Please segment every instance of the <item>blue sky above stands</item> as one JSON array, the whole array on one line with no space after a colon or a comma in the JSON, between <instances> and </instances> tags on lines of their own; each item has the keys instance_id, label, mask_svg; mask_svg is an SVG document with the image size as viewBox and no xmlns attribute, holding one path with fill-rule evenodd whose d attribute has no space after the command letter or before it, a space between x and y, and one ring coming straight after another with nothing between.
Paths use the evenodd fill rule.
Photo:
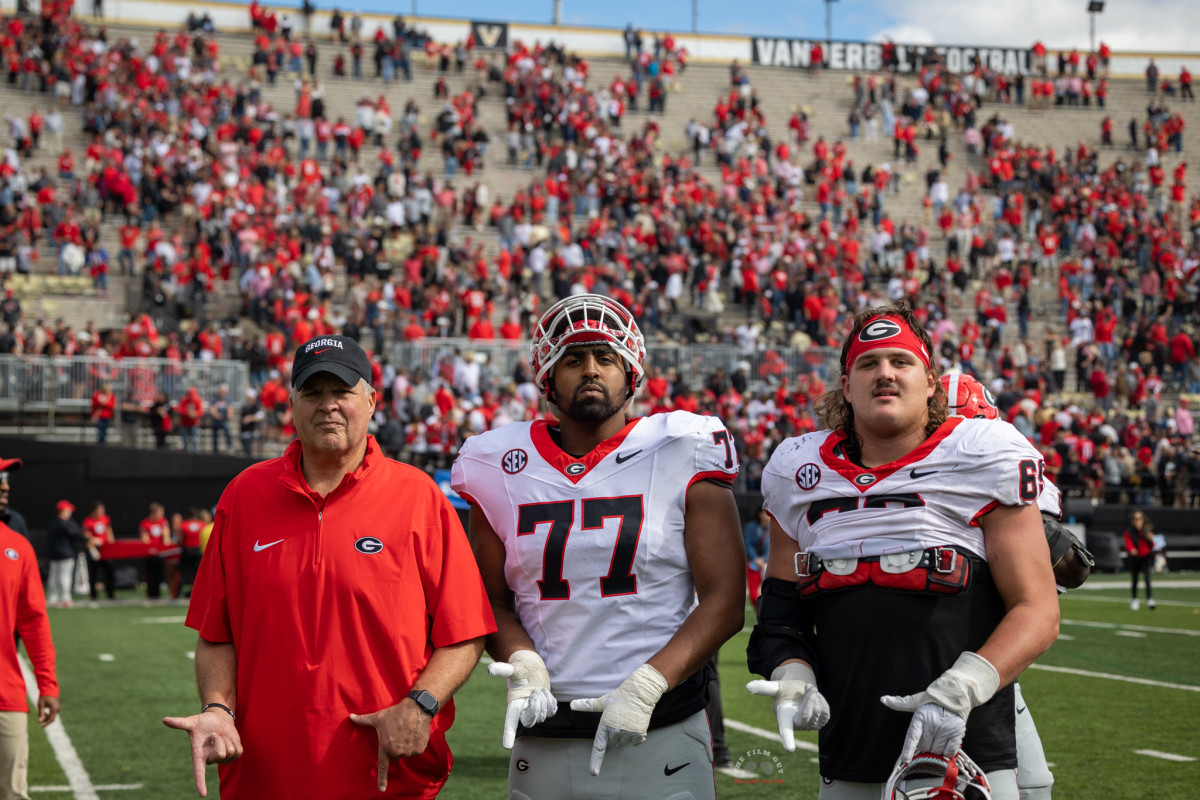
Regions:
<instances>
[{"instance_id":1,"label":"blue sky above stands","mask_svg":"<svg viewBox=\"0 0 1200 800\"><path fill-rule=\"evenodd\" d=\"M1024 46L1039 38L1051 48L1087 47L1089 40L1088 0L839 0L831 4L833 38L848 40L876 40L884 36L907 43ZM1096 17L1096 41L1106 41L1116 51L1200 51L1200 0L1107 0L1105 11ZM826 3L821 0L754 0L733 3L729 0L695 0L699 32L798 37L824 36ZM563 24L623 28L628 21L645 30L692 30L693 0L586 0L561 0ZM548 23L553 19L553 0L416 0L416 14L471 19ZM412 15L414 0L348 0L341 8ZM317 0L322 9L333 4ZM277 5L300 5L298 0Z\"/></svg>"}]
</instances>

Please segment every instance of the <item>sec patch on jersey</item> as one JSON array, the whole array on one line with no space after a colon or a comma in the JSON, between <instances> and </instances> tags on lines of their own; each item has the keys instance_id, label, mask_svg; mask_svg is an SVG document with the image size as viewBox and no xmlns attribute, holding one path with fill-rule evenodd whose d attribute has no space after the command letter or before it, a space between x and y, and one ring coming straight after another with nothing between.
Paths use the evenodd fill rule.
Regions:
<instances>
[{"instance_id":1,"label":"sec patch on jersey","mask_svg":"<svg viewBox=\"0 0 1200 800\"><path fill-rule=\"evenodd\" d=\"M821 471L819 466L815 463L809 462L799 467L796 473L796 484L802 489L807 491L812 489L819 485L821 478Z\"/></svg>"},{"instance_id":2,"label":"sec patch on jersey","mask_svg":"<svg viewBox=\"0 0 1200 800\"><path fill-rule=\"evenodd\" d=\"M528 455L523 449L515 448L505 453L501 460L501 466L505 473L512 475L518 474L525 468L528 463Z\"/></svg>"}]
</instances>

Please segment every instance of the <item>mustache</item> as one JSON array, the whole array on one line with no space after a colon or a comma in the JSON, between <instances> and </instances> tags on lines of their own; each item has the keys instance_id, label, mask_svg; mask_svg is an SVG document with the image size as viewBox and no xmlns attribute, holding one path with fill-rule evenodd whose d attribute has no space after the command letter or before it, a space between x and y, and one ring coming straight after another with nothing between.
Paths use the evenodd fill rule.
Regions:
<instances>
[{"instance_id":1,"label":"mustache","mask_svg":"<svg viewBox=\"0 0 1200 800\"><path fill-rule=\"evenodd\" d=\"M585 389L597 389L607 397L610 395L608 388L602 383L598 381L587 381L578 386L575 391L575 396L579 396Z\"/></svg>"}]
</instances>

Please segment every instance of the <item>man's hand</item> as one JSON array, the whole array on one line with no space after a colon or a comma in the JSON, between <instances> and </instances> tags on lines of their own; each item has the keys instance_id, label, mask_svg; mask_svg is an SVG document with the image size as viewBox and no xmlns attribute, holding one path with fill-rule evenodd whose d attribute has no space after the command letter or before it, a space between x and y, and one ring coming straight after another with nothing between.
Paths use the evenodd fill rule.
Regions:
<instances>
[{"instance_id":1,"label":"man's hand","mask_svg":"<svg viewBox=\"0 0 1200 800\"><path fill-rule=\"evenodd\" d=\"M58 698L53 696L40 695L37 702L38 719L43 728L47 726L55 720L60 710L60 704Z\"/></svg>"},{"instance_id":2,"label":"man's hand","mask_svg":"<svg viewBox=\"0 0 1200 800\"><path fill-rule=\"evenodd\" d=\"M1056 583L1066 589L1077 588L1087 579L1095 562L1094 557L1072 531L1061 524L1048 513L1042 512L1043 527L1049 548Z\"/></svg>"},{"instance_id":3,"label":"man's hand","mask_svg":"<svg viewBox=\"0 0 1200 800\"><path fill-rule=\"evenodd\" d=\"M206 712L187 717L164 717L162 723L171 728L188 732L191 749L195 784L200 797L207 797L205 770L206 764L231 762L241 756L243 752L240 736L232 717L221 709L211 709Z\"/></svg>"},{"instance_id":4,"label":"man's hand","mask_svg":"<svg viewBox=\"0 0 1200 800\"><path fill-rule=\"evenodd\" d=\"M900 757L901 762L909 762L917 753L932 753L953 759L961 747L966 731L966 718L935 703L926 703L914 706L919 695L904 697L887 696L881 699L886 706L898 711L913 711L913 716L905 738Z\"/></svg>"},{"instance_id":5,"label":"man's hand","mask_svg":"<svg viewBox=\"0 0 1200 800\"><path fill-rule=\"evenodd\" d=\"M615 690L597 698L575 700L571 702L571 710L603 713L593 745L589 768L590 774L595 776L599 774L607 747L628 744L638 745L645 741L652 712L656 704L668 687L668 682L656 669L647 663L639 667Z\"/></svg>"},{"instance_id":6,"label":"man's hand","mask_svg":"<svg viewBox=\"0 0 1200 800\"><path fill-rule=\"evenodd\" d=\"M954 664L924 690L909 696L882 696L881 703L894 710L912 712L913 716L900 757L901 761L909 761L916 753L929 752L952 758L957 754L965 734L967 718L972 709L988 701L999 688L999 676L993 665L984 658L973 652L963 652Z\"/></svg>"},{"instance_id":7,"label":"man's hand","mask_svg":"<svg viewBox=\"0 0 1200 800\"><path fill-rule=\"evenodd\" d=\"M775 668L769 681L756 680L748 682L746 688L752 694L772 698L782 745L787 752L795 752L795 730L817 730L827 722L830 716L830 709L826 700L817 689L815 674L807 664L791 663Z\"/></svg>"},{"instance_id":8,"label":"man's hand","mask_svg":"<svg viewBox=\"0 0 1200 800\"><path fill-rule=\"evenodd\" d=\"M380 792L386 791L388 769L392 760L419 755L425 751L430 735L431 717L418 706L415 701L407 698L392 707L362 715L350 714L350 720L358 725L374 727L378 738L378 769L377 784Z\"/></svg>"},{"instance_id":9,"label":"man's hand","mask_svg":"<svg viewBox=\"0 0 1200 800\"><path fill-rule=\"evenodd\" d=\"M507 706L502 735L502 746L510 751L514 745L518 722L528 728L554 716L557 710L557 701L551 690L549 675L543 660L537 653L531 650L519 650L511 654L507 662L494 662L487 667L491 676L508 678Z\"/></svg>"}]
</instances>

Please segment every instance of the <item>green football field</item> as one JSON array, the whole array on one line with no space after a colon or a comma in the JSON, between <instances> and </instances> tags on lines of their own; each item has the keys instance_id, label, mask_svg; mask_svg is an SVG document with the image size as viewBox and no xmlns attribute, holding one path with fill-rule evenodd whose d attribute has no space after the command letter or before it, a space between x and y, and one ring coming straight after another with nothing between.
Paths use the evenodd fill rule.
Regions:
<instances>
[{"instance_id":1,"label":"green football field","mask_svg":"<svg viewBox=\"0 0 1200 800\"><path fill-rule=\"evenodd\" d=\"M1200 787L1200 574L1160 575L1155 587L1158 609L1129 610L1127 576L1097 576L1061 601L1063 622L1060 639L1020 681L1056 776L1055 800L1196 800ZM196 635L182 624L184 608L177 604L50 610L64 707L60 720L45 732L32 722L30 782L36 797L98 797L110 800L195 797L185 734L162 727L161 716L190 714L197 706L191 659ZM720 798L816 798L818 785L814 734L800 734L798 751L786 754L775 737L770 702L745 693L747 629L722 648L721 669L728 744L735 762L742 760L742 778L718 772L715 783ZM499 746L505 687L480 667L456 698L457 720L449 736L456 764L442 797L457 800L504 797L508 754ZM216 769L209 767L209 796L217 794ZM746 782L768 776L771 784Z\"/></svg>"}]
</instances>

